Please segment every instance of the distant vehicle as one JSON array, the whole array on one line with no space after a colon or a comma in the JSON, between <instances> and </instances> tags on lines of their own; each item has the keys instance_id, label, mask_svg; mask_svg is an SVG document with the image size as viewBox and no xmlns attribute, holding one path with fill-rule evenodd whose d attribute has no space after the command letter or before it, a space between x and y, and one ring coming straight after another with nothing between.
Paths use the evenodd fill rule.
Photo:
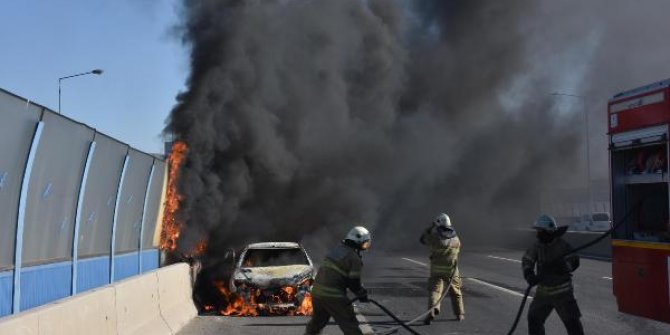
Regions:
<instances>
[{"instance_id":1,"label":"distant vehicle","mask_svg":"<svg viewBox=\"0 0 670 335\"><path fill-rule=\"evenodd\" d=\"M569 226L569 231L586 231L586 227L584 221L583 223L582 217L579 217L573 221Z\"/></svg>"},{"instance_id":2,"label":"distant vehicle","mask_svg":"<svg viewBox=\"0 0 670 335\"><path fill-rule=\"evenodd\" d=\"M298 243L288 242L251 243L241 252L229 284L231 292L235 293L244 299L245 304L253 305L267 314L286 314L301 307L306 296L308 296L315 276L315 270L312 262L306 251Z\"/></svg>"},{"instance_id":3,"label":"distant vehicle","mask_svg":"<svg viewBox=\"0 0 670 335\"><path fill-rule=\"evenodd\" d=\"M597 213L587 214L583 215L570 225L570 230L575 231L606 231L611 228L612 224L609 214L605 212L595 212Z\"/></svg>"},{"instance_id":4,"label":"distant vehicle","mask_svg":"<svg viewBox=\"0 0 670 335\"><path fill-rule=\"evenodd\" d=\"M588 216L588 223L586 227L588 231L606 231L610 230L612 226L612 222L609 214L604 212L594 213Z\"/></svg>"}]
</instances>

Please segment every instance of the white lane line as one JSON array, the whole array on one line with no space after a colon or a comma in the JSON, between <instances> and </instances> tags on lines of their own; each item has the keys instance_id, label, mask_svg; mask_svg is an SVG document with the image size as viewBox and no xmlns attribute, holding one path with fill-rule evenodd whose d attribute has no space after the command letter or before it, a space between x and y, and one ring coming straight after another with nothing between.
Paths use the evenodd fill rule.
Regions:
<instances>
[{"instance_id":1,"label":"white lane line","mask_svg":"<svg viewBox=\"0 0 670 335\"><path fill-rule=\"evenodd\" d=\"M465 278L476 283L504 292L517 296L522 297L524 296L524 294L502 287L477 279L473 278ZM533 297L529 295L528 298L532 300Z\"/></svg>"},{"instance_id":2,"label":"white lane line","mask_svg":"<svg viewBox=\"0 0 670 335\"><path fill-rule=\"evenodd\" d=\"M509 261L517 263L523 263L520 260L512 259L501 257L494 256L490 255L486 256L489 258L490 258L502 260Z\"/></svg>"},{"instance_id":3,"label":"white lane line","mask_svg":"<svg viewBox=\"0 0 670 335\"><path fill-rule=\"evenodd\" d=\"M473 278L465 278L476 283L504 292L514 295L518 296L523 297L523 294L509 289L485 282L481 280ZM421 265L425 267L428 267L428 265L424 263L408 258L402 257L402 259L413 263ZM528 298L532 300L533 297L529 295Z\"/></svg>"},{"instance_id":4,"label":"white lane line","mask_svg":"<svg viewBox=\"0 0 670 335\"><path fill-rule=\"evenodd\" d=\"M614 280L612 279L614 278L605 276L603 277L601 278L603 279L610 280Z\"/></svg>"},{"instance_id":5,"label":"white lane line","mask_svg":"<svg viewBox=\"0 0 670 335\"><path fill-rule=\"evenodd\" d=\"M360 310L356 307L354 307L356 314L356 319L357 319L359 323L359 327L362 333L367 335L368 334L374 334L374 330L372 328L369 324L369 322L361 313L360 315Z\"/></svg>"},{"instance_id":6,"label":"white lane line","mask_svg":"<svg viewBox=\"0 0 670 335\"><path fill-rule=\"evenodd\" d=\"M425 267L428 267L428 264L424 263L408 258L403 257L402 259Z\"/></svg>"}]
</instances>

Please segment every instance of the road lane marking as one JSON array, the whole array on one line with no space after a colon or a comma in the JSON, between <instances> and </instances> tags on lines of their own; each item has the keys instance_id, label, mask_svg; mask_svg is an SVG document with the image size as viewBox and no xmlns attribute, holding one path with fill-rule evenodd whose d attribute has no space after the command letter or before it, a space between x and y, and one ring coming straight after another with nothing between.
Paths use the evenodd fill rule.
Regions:
<instances>
[{"instance_id":1,"label":"road lane marking","mask_svg":"<svg viewBox=\"0 0 670 335\"><path fill-rule=\"evenodd\" d=\"M510 294L522 297L524 296L524 294L499 286L489 283L478 279L467 277L469 278L464 278L479 284ZM428 267L428 265L424 263L408 258L402 257L402 259L413 263L421 265L425 267ZM533 297L529 295L528 298L532 300Z\"/></svg>"},{"instance_id":2,"label":"road lane marking","mask_svg":"<svg viewBox=\"0 0 670 335\"><path fill-rule=\"evenodd\" d=\"M522 297L524 296L524 294L519 292L515 291L499 286L474 278L465 278L476 283L504 292L517 296ZM528 298L532 300L533 297L529 295Z\"/></svg>"},{"instance_id":3,"label":"road lane marking","mask_svg":"<svg viewBox=\"0 0 670 335\"><path fill-rule=\"evenodd\" d=\"M361 314L359 309L355 306L354 308L356 312L356 318L359 323L359 328L363 334L374 334L374 330L372 328L369 324L369 322L366 317L365 317Z\"/></svg>"},{"instance_id":4,"label":"road lane marking","mask_svg":"<svg viewBox=\"0 0 670 335\"><path fill-rule=\"evenodd\" d=\"M509 261L517 263L523 263L520 260L512 259L501 257L494 256L490 255L486 256L489 258L490 258L502 260Z\"/></svg>"},{"instance_id":5,"label":"road lane marking","mask_svg":"<svg viewBox=\"0 0 670 335\"><path fill-rule=\"evenodd\" d=\"M425 267L428 267L428 264L424 263L408 258L403 257L402 259Z\"/></svg>"},{"instance_id":6,"label":"road lane marking","mask_svg":"<svg viewBox=\"0 0 670 335\"><path fill-rule=\"evenodd\" d=\"M601 278L603 279L610 280L614 280L612 279L614 278L605 276L603 277Z\"/></svg>"}]
</instances>

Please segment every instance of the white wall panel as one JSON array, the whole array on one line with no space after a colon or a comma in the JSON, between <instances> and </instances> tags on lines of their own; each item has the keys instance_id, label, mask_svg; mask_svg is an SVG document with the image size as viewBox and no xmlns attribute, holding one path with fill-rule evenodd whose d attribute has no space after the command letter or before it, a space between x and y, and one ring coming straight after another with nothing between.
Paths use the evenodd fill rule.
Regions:
<instances>
[{"instance_id":1,"label":"white wall panel","mask_svg":"<svg viewBox=\"0 0 670 335\"><path fill-rule=\"evenodd\" d=\"M157 227L160 228L159 220L163 209L163 194L165 191L166 164L162 161L156 160L147 200L143 235L142 240L142 245L143 249L148 249L157 247L157 241L155 241L156 231Z\"/></svg>"},{"instance_id":2,"label":"white wall panel","mask_svg":"<svg viewBox=\"0 0 670 335\"><path fill-rule=\"evenodd\" d=\"M15 235L16 231L18 207L21 185L27 159L32 140L41 112L41 108L28 103L24 100L0 90L0 214L0 263L0 270L12 266L14 258Z\"/></svg>"},{"instance_id":3,"label":"white wall panel","mask_svg":"<svg viewBox=\"0 0 670 335\"><path fill-rule=\"evenodd\" d=\"M131 148L129 152L129 165L123 180L120 194L115 241L115 251L117 254L135 250L139 250L139 237L142 220L145 198L152 165L154 158Z\"/></svg>"},{"instance_id":4,"label":"white wall panel","mask_svg":"<svg viewBox=\"0 0 670 335\"><path fill-rule=\"evenodd\" d=\"M125 156L128 150L128 146L97 132L95 135L96 149L92 160L88 178L85 186L83 207L81 211L79 234L79 258L109 254L115 203Z\"/></svg>"},{"instance_id":5,"label":"white wall panel","mask_svg":"<svg viewBox=\"0 0 670 335\"><path fill-rule=\"evenodd\" d=\"M71 259L73 234L77 203L84 166L90 143L93 139L94 133L92 129L46 110L43 116L44 128L37 150L28 186L27 205L25 211L25 223L23 239L23 265Z\"/></svg>"}]
</instances>

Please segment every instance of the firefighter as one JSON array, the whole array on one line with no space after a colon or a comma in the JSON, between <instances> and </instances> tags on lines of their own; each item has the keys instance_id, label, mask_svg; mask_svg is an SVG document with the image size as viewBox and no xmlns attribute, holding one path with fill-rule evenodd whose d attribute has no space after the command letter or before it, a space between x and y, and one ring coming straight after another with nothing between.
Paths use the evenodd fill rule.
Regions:
<instances>
[{"instance_id":1,"label":"firefighter","mask_svg":"<svg viewBox=\"0 0 670 335\"><path fill-rule=\"evenodd\" d=\"M557 227L556 221L548 215L541 215L534 224L536 231L536 236L538 240L526 251L522 259L522 265L524 277L530 286L538 285L528 312L528 329L530 335L545 335L544 323L551 312L555 308L569 335L575 335L584 334L583 327L580 320L581 314L574 295L571 277L573 271L579 267L579 257L571 252L572 248L562 237L568 227Z\"/></svg>"},{"instance_id":2,"label":"firefighter","mask_svg":"<svg viewBox=\"0 0 670 335\"><path fill-rule=\"evenodd\" d=\"M429 293L429 304L430 312L424 320L424 324L428 325L440 312L441 306L440 299L445 289L447 289L451 299L452 307L456 320L461 321L465 319L465 313L461 289L462 284L457 265L459 250L460 252L461 243L455 231L447 214L441 213L435 219L429 228L425 230L420 239L421 243L428 246L431 252L430 261L430 275L428 283ZM453 273L453 278L450 286L445 288L445 285L449 285L450 278Z\"/></svg>"},{"instance_id":3,"label":"firefighter","mask_svg":"<svg viewBox=\"0 0 670 335\"><path fill-rule=\"evenodd\" d=\"M319 334L332 316L345 335L356 334L362 334L352 306L346 294L347 289L353 292L360 302L368 302L367 292L361 284L361 271L362 267L361 252L368 249L371 243L371 235L365 227L357 226L350 230L341 244L328 254L318 270L312 290L313 304L313 315L306 328L306 334Z\"/></svg>"}]
</instances>

